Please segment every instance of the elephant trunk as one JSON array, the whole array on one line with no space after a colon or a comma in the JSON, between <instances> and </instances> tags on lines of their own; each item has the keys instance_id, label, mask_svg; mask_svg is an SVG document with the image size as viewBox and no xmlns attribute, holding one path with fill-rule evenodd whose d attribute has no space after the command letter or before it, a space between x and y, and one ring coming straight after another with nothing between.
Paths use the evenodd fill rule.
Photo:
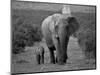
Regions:
<instances>
[{"instance_id":1,"label":"elephant trunk","mask_svg":"<svg viewBox=\"0 0 100 75\"><path fill-rule=\"evenodd\" d=\"M58 60L58 64L59 63L61 64L66 63L67 55L67 47L69 39L69 36L65 35L63 32L64 30L61 32L60 32L59 36L60 34L59 39L59 47L57 51ZM62 36L62 34L63 34L63 35Z\"/></svg>"},{"instance_id":2,"label":"elephant trunk","mask_svg":"<svg viewBox=\"0 0 100 75\"><path fill-rule=\"evenodd\" d=\"M67 49L69 38L70 37L64 37L60 38L60 45L62 53L61 51L61 57L63 62L66 62L67 57L68 59L67 54Z\"/></svg>"}]
</instances>

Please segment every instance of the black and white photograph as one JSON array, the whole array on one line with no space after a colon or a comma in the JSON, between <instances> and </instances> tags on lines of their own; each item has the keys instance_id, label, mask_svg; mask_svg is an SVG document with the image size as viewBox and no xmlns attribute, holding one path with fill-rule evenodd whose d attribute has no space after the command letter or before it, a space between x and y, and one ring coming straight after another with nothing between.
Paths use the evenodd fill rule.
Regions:
<instances>
[{"instance_id":1,"label":"black and white photograph","mask_svg":"<svg viewBox=\"0 0 100 75\"><path fill-rule=\"evenodd\" d=\"M96 6L94 5L85 5L77 4L57 3L42 2L30 1L25 1L15 0L11 0L11 74L27 74L56 72L70 71L89 70L95 70L96 68Z\"/></svg>"}]
</instances>

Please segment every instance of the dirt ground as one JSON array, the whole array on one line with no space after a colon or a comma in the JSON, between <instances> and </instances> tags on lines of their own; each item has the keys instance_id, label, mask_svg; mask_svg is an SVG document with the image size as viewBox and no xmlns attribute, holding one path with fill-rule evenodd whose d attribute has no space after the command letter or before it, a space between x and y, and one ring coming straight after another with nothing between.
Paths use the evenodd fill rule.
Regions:
<instances>
[{"instance_id":1,"label":"dirt ground","mask_svg":"<svg viewBox=\"0 0 100 75\"><path fill-rule=\"evenodd\" d=\"M49 62L50 60L49 55L49 51L46 45L47 44L43 44L45 48L45 63L40 65L39 66L36 62L34 51L34 46L29 48L27 48L26 52L20 54L14 55L12 55L12 62L11 66L12 70L11 68L12 73L28 73L41 72L45 72L50 71L48 72L53 71L61 71L65 70L63 71L67 70L65 71L76 70L94 69L96 68L96 64L94 59L84 59L84 54L83 56L81 48L78 46L77 40L76 38L71 37L69 41L68 48L68 56L69 58L66 64L65 65L51 64Z\"/></svg>"}]
</instances>

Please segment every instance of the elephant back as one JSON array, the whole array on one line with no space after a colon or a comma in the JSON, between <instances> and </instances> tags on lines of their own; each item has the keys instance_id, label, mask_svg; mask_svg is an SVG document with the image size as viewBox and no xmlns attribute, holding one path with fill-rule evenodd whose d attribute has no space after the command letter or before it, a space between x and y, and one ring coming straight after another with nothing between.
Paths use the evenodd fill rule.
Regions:
<instances>
[{"instance_id":1,"label":"elephant back","mask_svg":"<svg viewBox=\"0 0 100 75\"><path fill-rule=\"evenodd\" d=\"M48 46L49 47L53 45L52 37L52 33L50 29L51 27L50 28L51 24L53 27L52 16L50 16L46 18L42 23L42 27L41 28L43 36Z\"/></svg>"}]
</instances>

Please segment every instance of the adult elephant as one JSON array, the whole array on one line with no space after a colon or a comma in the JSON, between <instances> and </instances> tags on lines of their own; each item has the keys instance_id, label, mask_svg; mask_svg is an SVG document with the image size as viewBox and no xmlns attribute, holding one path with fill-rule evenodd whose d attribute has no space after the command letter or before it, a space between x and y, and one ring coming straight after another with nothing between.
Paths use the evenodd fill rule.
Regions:
<instances>
[{"instance_id":1,"label":"adult elephant","mask_svg":"<svg viewBox=\"0 0 100 75\"><path fill-rule=\"evenodd\" d=\"M51 61L51 63L55 63L54 49L55 51L56 49L56 56L58 65L59 64L65 64L67 59L68 59L67 52L67 48L69 40L69 38L77 29L78 31L79 25L75 17L69 16L65 14L54 14L50 16L49 16L43 21L42 25L41 29L42 27L42 30L43 36L46 41L46 43L49 49Z\"/></svg>"}]
</instances>

